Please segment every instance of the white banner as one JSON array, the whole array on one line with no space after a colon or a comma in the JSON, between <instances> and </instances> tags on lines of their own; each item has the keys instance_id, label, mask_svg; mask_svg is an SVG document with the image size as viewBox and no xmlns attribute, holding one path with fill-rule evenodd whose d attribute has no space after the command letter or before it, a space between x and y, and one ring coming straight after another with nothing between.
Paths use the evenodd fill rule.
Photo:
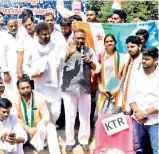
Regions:
<instances>
[{"instance_id":1,"label":"white banner","mask_svg":"<svg viewBox=\"0 0 159 154\"><path fill-rule=\"evenodd\" d=\"M102 120L103 125L109 137L110 136L114 134L118 133L128 128L129 128L129 127L126 120L125 115L122 113L118 113L120 114L117 114Z\"/></svg>"}]
</instances>

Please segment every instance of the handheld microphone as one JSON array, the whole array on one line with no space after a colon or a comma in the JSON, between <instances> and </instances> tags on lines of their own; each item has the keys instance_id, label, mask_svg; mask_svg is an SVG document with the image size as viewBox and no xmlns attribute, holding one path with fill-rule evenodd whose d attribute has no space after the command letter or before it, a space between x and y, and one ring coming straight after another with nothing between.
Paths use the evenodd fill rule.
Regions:
<instances>
[{"instance_id":1,"label":"handheld microphone","mask_svg":"<svg viewBox=\"0 0 159 154\"><path fill-rule=\"evenodd\" d=\"M81 45L81 57L84 53L84 47L85 46Z\"/></svg>"}]
</instances>

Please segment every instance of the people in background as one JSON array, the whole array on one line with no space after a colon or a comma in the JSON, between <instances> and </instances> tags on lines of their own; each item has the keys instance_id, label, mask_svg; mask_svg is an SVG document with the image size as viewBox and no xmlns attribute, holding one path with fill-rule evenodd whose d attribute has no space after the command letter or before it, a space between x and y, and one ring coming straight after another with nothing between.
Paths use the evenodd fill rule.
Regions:
<instances>
[{"instance_id":1,"label":"people in background","mask_svg":"<svg viewBox=\"0 0 159 154\"><path fill-rule=\"evenodd\" d=\"M112 16L112 22L115 23L122 23L126 22L127 15L125 11L123 10L114 10Z\"/></svg>"}]
</instances>

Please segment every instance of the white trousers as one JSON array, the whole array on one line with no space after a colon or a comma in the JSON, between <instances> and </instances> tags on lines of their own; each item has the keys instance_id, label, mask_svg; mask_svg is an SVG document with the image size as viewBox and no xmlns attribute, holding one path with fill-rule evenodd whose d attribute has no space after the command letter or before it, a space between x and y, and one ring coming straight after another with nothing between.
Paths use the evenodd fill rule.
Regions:
<instances>
[{"instance_id":1,"label":"white trousers","mask_svg":"<svg viewBox=\"0 0 159 154\"><path fill-rule=\"evenodd\" d=\"M39 151L43 150L44 146L45 139L47 140L49 151L50 154L61 154L60 149L58 142L57 134L56 129L54 124L50 123L48 123L45 127L44 123L40 122L39 122L37 126L37 133L35 134L30 142L36 149L38 151Z\"/></svg>"},{"instance_id":2,"label":"white trousers","mask_svg":"<svg viewBox=\"0 0 159 154\"><path fill-rule=\"evenodd\" d=\"M91 98L90 94L81 94L77 95L65 93L63 93L63 95L65 111L66 129L65 127L66 135L66 145L73 145L75 144L74 133L74 128L77 111L78 109L79 113L80 127L79 129L78 140L80 144L88 144L88 142L90 135L90 121L91 103Z\"/></svg>"},{"instance_id":3,"label":"white trousers","mask_svg":"<svg viewBox=\"0 0 159 154\"><path fill-rule=\"evenodd\" d=\"M24 154L23 148L23 144L22 143L13 145L11 145L5 142L3 144L1 140L0 141L0 149L5 151L3 152L6 154Z\"/></svg>"}]
</instances>

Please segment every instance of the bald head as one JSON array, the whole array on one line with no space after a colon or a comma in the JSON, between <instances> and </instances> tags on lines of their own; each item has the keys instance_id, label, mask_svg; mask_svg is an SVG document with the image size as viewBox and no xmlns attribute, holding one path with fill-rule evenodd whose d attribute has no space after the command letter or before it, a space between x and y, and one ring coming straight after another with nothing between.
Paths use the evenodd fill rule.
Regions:
<instances>
[{"instance_id":1,"label":"bald head","mask_svg":"<svg viewBox=\"0 0 159 154\"><path fill-rule=\"evenodd\" d=\"M8 19L7 24L7 26L8 32L12 34L12 35L16 35L18 30L18 23L16 19Z\"/></svg>"},{"instance_id":2,"label":"bald head","mask_svg":"<svg viewBox=\"0 0 159 154\"><path fill-rule=\"evenodd\" d=\"M96 18L96 12L91 10L90 10L86 12L86 18L87 22L97 22L97 18L96 20L97 16Z\"/></svg>"}]
</instances>

